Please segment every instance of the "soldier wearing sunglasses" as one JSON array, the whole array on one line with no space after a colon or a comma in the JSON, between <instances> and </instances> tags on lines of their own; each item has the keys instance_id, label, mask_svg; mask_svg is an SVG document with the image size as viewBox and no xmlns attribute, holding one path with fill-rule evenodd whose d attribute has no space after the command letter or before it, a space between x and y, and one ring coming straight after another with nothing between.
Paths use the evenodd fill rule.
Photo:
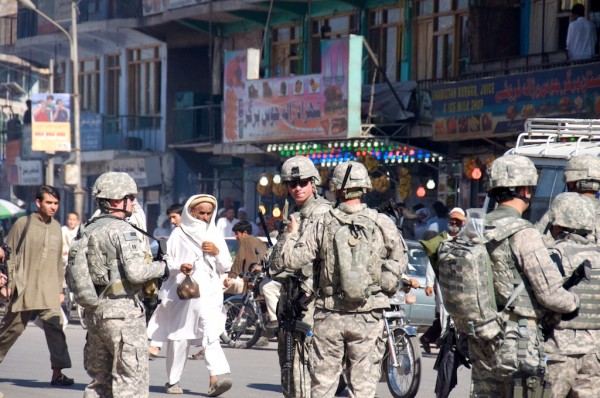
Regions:
<instances>
[{"instance_id":1,"label":"soldier wearing sunglasses","mask_svg":"<svg viewBox=\"0 0 600 398\"><path fill-rule=\"evenodd\" d=\"M309 325L312 330L314 309L313 296L314 296L312 267L299 272L287 269L281 265L281 249L288 238L288 233L283 233L279 238L269 258L269 265L271 277L275 279L274 284L281 283L281 295L277 316L282 333L279 333L278 346L279 359L282 370L282 382L283 392L285 397L303 398L310 397L310 376L308 372L308 345L310 338L304 332L287 330L286 325L302 322ZM294 200L290 212L299 223L299 230L300 234L309 225L315 222L331 209L331 203L317 194L316 185L319 179L319 172L309 158L302 156L296 156L289 159L283 164L281 172L282 181L287 185L289 197ZM292 359L286 356L286 336L290 339L290 332L294 342L295 353ZM284 303L293 303L294 311L284 311ZM290 313L296 314L296 318L290 323Z\"/></svg>"}]
</instances>

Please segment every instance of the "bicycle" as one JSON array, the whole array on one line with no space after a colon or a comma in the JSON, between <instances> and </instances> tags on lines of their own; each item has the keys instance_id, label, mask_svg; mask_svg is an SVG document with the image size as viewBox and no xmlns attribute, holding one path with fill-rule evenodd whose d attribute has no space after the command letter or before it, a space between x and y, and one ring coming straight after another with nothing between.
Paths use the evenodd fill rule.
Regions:
<instances>
[{"instance_id":1,"label":"bicycle","mask_svg":"<svg viewBox=\"0 0 600 398\"><path fill-rule=\"evenodd\" d=\"M68 288L64 288L64 301L62 305L63 309L69 323L74 319L72 313L76 311L78 321L83 329L87 329L87 325L84 314L84 308L77 304L74 298L74 294Z\"/></svg>"},{"instance_id":2,"label":"bicycle","mask_svg":"<svg viewBox=\"0 0 600 398\"><path fill-rule=\"evenodd\" d=\"M389 390L395 398L413 398L417 395L421 378L421 353L416 328L410 325L406 319L405 310L401 307L406 304L406 295L402 290L390 298L391 310L384 310L383 314L385 321L386 350L383 359L383 371Z\"/></svg>"}]
</instances>

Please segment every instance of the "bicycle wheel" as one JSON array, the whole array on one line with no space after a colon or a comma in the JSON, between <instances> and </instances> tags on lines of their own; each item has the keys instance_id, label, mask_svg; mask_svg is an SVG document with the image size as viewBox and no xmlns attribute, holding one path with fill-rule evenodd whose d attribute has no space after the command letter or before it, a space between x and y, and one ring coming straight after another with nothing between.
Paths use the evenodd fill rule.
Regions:
<instances>
[{"instance_id":1,"label":"bicycle wheel","mask_svg":"<svg viewBox=\"0 0 600 398\"><path fill-rule=\"evenodd\" d=\"M74 303L73 298L73 294L68 290L70 289L64 289L64 300L62 304L62 308L64 313L67 318L67 322L70 323L72 319L71 310L75 304Z\"/></svg>"},{"instance_id":2,"label":"bicycle wheel","mask_svg":"<svg viewBox=\"0 0 600 398\"><path fill-rule=\"evenodd\" d=\"M79 316L79 321L83 329L87 329L87 323L85 319L84 308L77 304L75 304L77 310L78 318Z\"/></svg>"},{"instance_id":3,"label":"bicycle wheel","mask_svg":"<svg viewBox=\"0 0 600 398\"><path fill-rule=\"evenodd\" d=\"M419 388L421 376L421 354L419 345L416 336L407 335L402 329L397 329L393 331L395 340L395 353L397 360L398 366L394 367L393 360L389 353L389 344L386 348L386 352L384 356L383 365L385 375L389 390L395 398L414 398L417 394Z\"/></svg>"},{"instance_id":4,"label":"bicycle wheel","mask_svg":"<svg viewBox=\"0 0 600 398\"><path fill-rule=\"evenodd\" d=\"M230 347L235 348L246 349L251 347L259 340L261 333L261 329L257 325L257 316L251 304L245 305L242 299L233 299L223 303L226 308L226 319L225 330L221 337L222 341ZM241 310L244 312L240 315Z\"/></svg>"}]
</instances>

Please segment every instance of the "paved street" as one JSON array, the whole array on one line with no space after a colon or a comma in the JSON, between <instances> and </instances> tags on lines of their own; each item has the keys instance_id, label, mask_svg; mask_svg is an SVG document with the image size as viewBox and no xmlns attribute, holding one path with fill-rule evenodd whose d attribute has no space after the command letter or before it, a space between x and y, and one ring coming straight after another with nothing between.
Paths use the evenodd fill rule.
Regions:
<instances>
[{"instance_id":1,"label":"paved street","mask_svg":"<svg viewBox=\"0 0 600 398\"><path fill-rule=\"evenodd\" d=\"M11 350L0 367L0 390L8 398L43 398L48 397L59 398L82 397L84 387L90 381L83 368L83 360L82 353L85 340L85 331L77 324L70 324L67 330L67 338L74 367L65 371L68 376L75 378L76 384L70 388L52 388L49 382L51 374L48 351L42 330L30 323L27 329ZM222 396L227 397L260 398L281 397L281 388L279 382L279 370L276 353L276 344L272 341L268 347L245 350L225 349L231 366L234 383L232 390ZM208 375L204 361L188 361L181 383L184 390L184 395L205 397L208 385ZM163 393L165 378L165 360L162 356L150 363L151 375L150 397L172 396ZM431 370L436 357L432 354L423 358L423 368L424 372L418 397L434 397L436 371ZM468 383L470 371L462 367L459 371L459 384L452 394L451 398L460 398L468 396ZM378 398L390 398L391 396L384 381L378 385Z\"/></svg>"}]
</instances>

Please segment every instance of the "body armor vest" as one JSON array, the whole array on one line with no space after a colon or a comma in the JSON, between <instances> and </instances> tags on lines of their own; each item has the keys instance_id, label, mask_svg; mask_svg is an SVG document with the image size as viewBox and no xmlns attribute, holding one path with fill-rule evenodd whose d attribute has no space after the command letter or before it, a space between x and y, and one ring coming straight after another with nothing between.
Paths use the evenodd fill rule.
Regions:
<instances>
[{"instance_id":1,"label":"body armor vest","mask_svg":"<svg viewBox=\"0 0 600 398\"><path fill-rule=\"evenodd\" d=\"M552 258L558 257L559 261L558 265L561 272L568 279L572 277L573 273L577 273L581 275L577 280L575 285L568 290L579 295L580 299L580 307L575 318L568 320L561 320L556 328L560 329L596 330L600 329L600 312L597 310L600 305L600 247L593 243L586 240L579 235L571 234L564 239L557 241L550 252L558 254ZM583 277L583 272L579 267L588 266L586 274L589 279Z\"/></svg>"}]
</instances>

